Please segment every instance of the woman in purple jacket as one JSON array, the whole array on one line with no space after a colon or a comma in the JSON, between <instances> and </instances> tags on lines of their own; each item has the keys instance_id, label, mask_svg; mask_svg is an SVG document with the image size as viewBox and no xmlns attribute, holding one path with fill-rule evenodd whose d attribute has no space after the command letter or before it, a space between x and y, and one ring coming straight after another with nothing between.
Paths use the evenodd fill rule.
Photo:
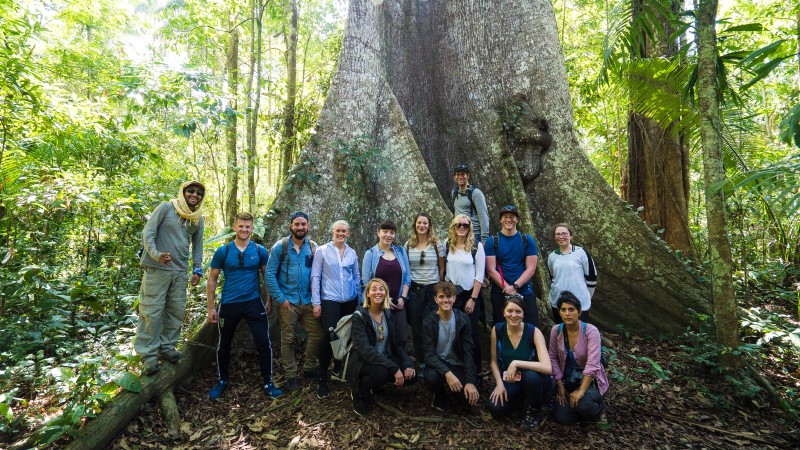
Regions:
<instances>
[{"instance_id":1,"label":"woman in purple jacket","mask_svg":"<svg viewBox=\"0 0 800 450\"><path fill-rule=\"evenodd\" d=\"M601 362L601 345L600 334L596 326L580 321L581 303L570 291L564 291L558 296L557 307L563 323L552 328L550 337L549 352L553 374L556 381L556 401L553 406L555 420L562 424L573 424L580 421L604 420L605 405L603 399L609 385L604 368Z\"/></svg>"}]
</instances>

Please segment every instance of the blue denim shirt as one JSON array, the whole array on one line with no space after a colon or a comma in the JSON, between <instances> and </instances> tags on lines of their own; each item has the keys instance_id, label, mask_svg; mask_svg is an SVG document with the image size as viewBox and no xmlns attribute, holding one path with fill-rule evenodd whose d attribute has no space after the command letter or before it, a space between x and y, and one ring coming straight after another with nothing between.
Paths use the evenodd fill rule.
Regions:
<instances>
[{"instance_id":1,"label":"blue denim shirt","mask_svg":"<svg viewBox=\"0 0 800 450\"><path fill-rule=\"evenodd\" d=\"M311 303L311 270L314 256L312 253L310 241L306 238L298 253L295 249L290 235L288 242L289 247L284 261L280 265L280 256L282 252L282 239L276 242L270 251L270 256L267 266L265 280L269 291L274 300L280 304L286 301L296 305L305 305Z\"/></svg>"},{"instance_id":2,"label":"blue denim shirt","mask_svg":"<svg viewBox=\"0 0 800 450\"><path fill-rule=\"evenodd\" d=\"M312 301L313 305L319 305L321 300L340 302L344 302L354 299L359 295L361 282L357 255L353 249L345 244L344 258L340 261L338 249L334 246L333 241L321 246L316 250L311 272L312 294Z\"/></svg>"},{"instance_id":3,"label":"blue denim shirt","mask_svg":"<svg viewBox=\"0 0 800 450\"><path fill-rule=\"evenodd\" d=\"M365 252L362 264L361 286L362 294L367 282L374 277L381 256L385 253L377 244ZM401 297L403 285L411 287L410 268L407 256L403 248L392 243L392 248L398 261L399 261L402 271L402 281L400 291L394 294L389 292L390 297L395 300Z\"/></svg>"}]
</instances>

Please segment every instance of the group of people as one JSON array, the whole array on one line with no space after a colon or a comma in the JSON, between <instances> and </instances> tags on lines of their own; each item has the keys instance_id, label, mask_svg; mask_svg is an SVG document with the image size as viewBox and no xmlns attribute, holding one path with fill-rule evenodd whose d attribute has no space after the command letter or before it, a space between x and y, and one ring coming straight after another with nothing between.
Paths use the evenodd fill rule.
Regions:
<instances>
[{"instance_id":1,"label":"group of people","mask_svg":"<svg viewBox=\"0 0 800 450\"><path fill-rule=\"evenodd\" d=\"M238 323L245 319L253 335L264 394L274 399L301 387L294 348L298 321L308 334L302 376L317 382L317 396L321 399L330 396L329 379L346 380L351 386L354 412L367 416L376 391L385 385L406 386L421 378L432 393L432 407L445 410L457 399L467 409L478 405L481 368L480 324L485 310L481 294L486 276L491 282L491 372L495 385L486 405L493 416L502 417L521 407L525 410L522 426L535 429L542 421L541 406L554 394L553 411L558 423L597 419L604 411L603 395L609 386L600 357L600 335L596 327L586 322L596 279L594 263L586 250L571 243L572 233L568 224L558 224L553 232L558 248L549 255L547 263L552 280L550 300L556 324L550 334L549 349L541 332L532 277L537 267L538 249L534 237L516 230L521 215L513 204L500 209L500 232L490 236L488 211L483 193L469 184L469 168L462 164L455 166L452 199L455 213L443 242L437 236L430 216L422 212L415 217L407 243L397 244L397 226L386 220L377 228L377 243L360 258L347 243L351 226L341 219L330 225L331 240L320 246L309 238L310 218L303 210L290 213L289 235L276 241L269 251L251 240L254 220L250 213L237 214L233 227L235 239L215 250L207 283L208 320L220 327L217 354L218 383L209 391L209 399L217 399L228 388L231 342ZM159 358L177 364L183 355L175 348L185 308L189 250L192 246L192 284L196 286L202 276L202 246L203 220L200 212L205 189L201 182L184 182L177 199L158 205L143 231L144 250L141 261L144 271L135 349L144 362L144 374L151 375L160 370ZM273 382L268 316L274 305L278 312L281 330L280 358L285 380L280 390ZM351 318L351 349L345 363L333 358L330 332L346 317ZM219 303L216 294L220 272L225 276ZM259 288L260 280L270 294L265 298ZM410 340L414 359L407 353Z\"/></svg>"}]
</instances>

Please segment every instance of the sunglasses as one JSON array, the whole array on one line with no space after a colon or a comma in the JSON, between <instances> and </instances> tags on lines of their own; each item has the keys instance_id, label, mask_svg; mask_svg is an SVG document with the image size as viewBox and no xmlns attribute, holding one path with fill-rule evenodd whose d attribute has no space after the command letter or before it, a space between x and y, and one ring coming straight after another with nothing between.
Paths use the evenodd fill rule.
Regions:
<instances>
[{"instance_id":1,"label":"sunglasses","mask_svg":"<svg viewBox=\"0 0 800 450\"><path fill-rule=\"evenodd\" d=\"M424 265L425 264L425 260L424 259L426 255L425 251L421 251L420 255L420 259L419 263L420 265Z\"/></svg>"},{"instance_id":2,"label":"sunglasses","mask_svg":"<svg viewBox=\"0 0 800 450\"><path fill-rule=\"evenodd\" d=\"M190 188L188 188L184 191L188 194L196 194L201 197L204 196L204 190L200 189Z\"/></svg>"},{"instance_id":3,"label":"sunglasses","mask_svg":"<svg viewBox=\"0 0 800 450\"><path fill-rule=\"evenodd\" d=\"M379 342L384 340L384 329L383 324L379 324L381 325L378 325L378 334L377 338Z\"/></svg>"},{"instance_id":4,"label":"sunglasses","mask_svg":"<svg viewBox=\"0 0 800 450\"><path fill-rule=\"evenodd\" d=\"M244 254L240 252L238 255L239 262L239 266L242 267L244 266Z\"/></svg>"},{"instance_id":5,"label":"sunglasses","mask_svg":"<svg viewBox=\"0 0 800 450\"><path fill-rule=\"evenodd\" d=\"M470 225L471 224L458 223L456 226L456 228L463 229L469 229Z\"/></svg>"}]
</instances>

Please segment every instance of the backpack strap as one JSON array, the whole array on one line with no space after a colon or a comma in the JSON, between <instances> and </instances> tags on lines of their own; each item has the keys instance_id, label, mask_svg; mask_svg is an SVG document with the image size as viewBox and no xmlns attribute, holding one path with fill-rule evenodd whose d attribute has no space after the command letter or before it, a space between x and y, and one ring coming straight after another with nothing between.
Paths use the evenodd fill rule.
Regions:
<instances>
[{"instance_id":1,"label":"backpack strap","mask_svg":"<svg viewBox=\"0 0 800 450\"><path fill-rule=\"evenodd\" d=\"M502 369L505 365L505 364L502 358L502 333L503 329L507 323L505 322L501 322L495 326L496 346L496 353L498 362Z\"/></svg>"},{"instance_id":2,"label":"backpack strap","mask_svg":"<svg viewBox=\"0 0 800 450\"><path fill-rule=\"evenodd\" d=\"M288 253L288 242L289 238L284 236L281 240L281 245L282 247L279 259L279 263L278 272L276 275L276 279L278 279L285 259ZM285 283L289 284L288 283L288 268L285 272Z\"/></svg>"},{"instance_id":3,"label":"backpack strap","mask_svg":"<svg viewBox=\"0 0 800 450\"><path fill-rule=\"evenodd\" d=\"M535 326L529 323L525 323L525 327L524 332L530 333L531 339L532 350L529 357L529 361L534 361L534 356L539 356L536 354L535 339Z\"/></svg>"}]
</instances>

